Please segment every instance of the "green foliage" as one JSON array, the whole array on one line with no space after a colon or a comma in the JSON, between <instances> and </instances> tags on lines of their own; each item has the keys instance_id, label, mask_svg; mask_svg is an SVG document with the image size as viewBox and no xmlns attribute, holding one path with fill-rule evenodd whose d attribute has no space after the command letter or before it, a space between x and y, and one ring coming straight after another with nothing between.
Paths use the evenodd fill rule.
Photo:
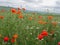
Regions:
<instances>
[{"instance_id":1,"label":"green foliage","mask_svg":"<svg viewBox=\"0 0 60 45\"><path fill-rule=\"evenodd\" d=\"M8 36L9 38L12 38L13 35L15 34L18 34L18 37L15 43L11 43L9 42L7 43L7 45L48 45L49 44L49 45L57 45L58 42L60 41L60 35L59 34L60 34L60 28L59 27L60 27L60 24L58 23L56 27L53 27L51 24L42 25L37 22L42 19L39 19L38 16L42 16L43 17L42 20L43 20L45 21L48 22L49 20L47 19L48 15L52 15L53 17L52 21L56 21L59 22L60 21L60 17L59 17L60 15L46 14L46 15L42 15L42 14L36 13L36 14L32 14L32 13L25 13L25 12L23 12L23 16L25 17L23 19L19 19L17 14L13 14L9 11L9 12L6 11L6 12L0 12L0 17L2 15L4 16L4 19L0 19L0 33L2 35L2 37L0 37L0 45L5 45L4 41L3 41L3 39L5 36ZM47 40L47 42L45 42L45 40L39 40L39 39L37 39L37 37L41 32L44 29L47 29L47 27L50 33L50 30L55 30L56 31L55 34L51 36L51 35L49 35L50 37L54 37L53 41L52 40L50 40L50 43L49 40ZM28 17L33 17L33 20L29 20ZM25 16L28 15L28 16ZM35 19L35 20L34 20ZM48 39L48 38L47 39Z\"/></svg>"}]
</instances>

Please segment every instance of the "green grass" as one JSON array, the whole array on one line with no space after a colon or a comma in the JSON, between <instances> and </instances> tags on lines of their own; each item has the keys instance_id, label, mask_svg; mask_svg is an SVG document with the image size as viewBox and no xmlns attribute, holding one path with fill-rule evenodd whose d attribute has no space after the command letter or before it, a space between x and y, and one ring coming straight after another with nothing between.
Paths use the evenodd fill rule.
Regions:
<instances>
[{"instance_id":1,"label":"green grass","mask_svg":"<svg viewBox=\"0 0 60 45\"><path fill-rule=\"evenodd\" d=\"M44 21L45 21L49 20L46 18L50 15L54 16L53 17L52 21L55 21L60 22L60 15L46 14L42 14L44 15L37 13L35 15L31 13L27 13L23 12L24 19L23 17L23 19L19 19L18 16L19 15L13 14L9 11L7 12L8 11L5 12L0 12L0 16L4 16L4 19L1 20L0 18L0 33L2 36L0 39L0 45L5 45L4 41L3 40L4 37L7 36L10 38L12 38L12 37L16 32L18 35L18 37L16 42L12 44L10 41L6 44L9 45L45 45L44 42L44 40L41 40L37 39L37 37L41 32L42 30L47 28L49 24L48 25L44 25L38 24L38 20L42 20L38 18L38 16L42 16ZM54 44L52 45L57 45L57 41L58 43L60 40L60 35L56 35L56 39L55 40L50 42L51 44L50 45L51 45ZM59 30L60 32L60 27L59 29L60 25L59 23L57 26L58 27L53 27L52 30L55 30L57 34L57 32L60 34ZM29 20L28 17L30 17L31 15L34 19L35 17L35 21L33 18L33 20ZM28 16L25 15L29 14L28 15ZM52 28L48 28L50 29ZM47 41L47 43L48 43L48 42Z\"/></svg>"}]
</instances>

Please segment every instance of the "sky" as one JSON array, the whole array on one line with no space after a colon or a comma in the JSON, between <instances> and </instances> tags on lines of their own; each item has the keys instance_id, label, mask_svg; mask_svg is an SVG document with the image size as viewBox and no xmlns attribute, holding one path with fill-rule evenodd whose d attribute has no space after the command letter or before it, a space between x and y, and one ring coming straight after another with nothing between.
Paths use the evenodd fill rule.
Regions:
<instances>
[{"instance_id":1,"label":"sky","mask_svg":"<svg viewBox=\"0 0 60 45\"><path fill-rule=\"evenodd\" d=\"M49 12L59 12L60 10L60 0L0 0L0 6L5 6L14 7L18 8L16 7L25 8L28 10L35 11L47 11L48 8Z\"/></svg>"}]
</instances>

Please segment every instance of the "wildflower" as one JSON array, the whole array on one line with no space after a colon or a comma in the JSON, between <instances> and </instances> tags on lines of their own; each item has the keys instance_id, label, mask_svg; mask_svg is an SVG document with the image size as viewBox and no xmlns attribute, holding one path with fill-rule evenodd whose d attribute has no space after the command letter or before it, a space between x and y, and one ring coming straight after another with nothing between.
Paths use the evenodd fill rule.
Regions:
<instances>
[{"instance_id":1,"label":"wildflower","mask_svg":"<svg viewBox=\"0 0 60 45\"><path fill-rule=\"evenodd\" d=\"M50 21L53 17L54 16L48 16L48 18Z\"/></svg>"},{"instance_id":2,"label":"wildflower","mask_svg":"<svg viewBox=\"0 0 60 45\"><path fill-rule=\"evenodd\" d=\"M43 22L43 24L47 24L47 22Z\"/></svg>"},{"instance_id":3,"label":"wildflower","mask_svg":"<svg viewBox=\"0 0 60 45\"><path fill-rule=\"evenodd\" d=\"M18 18L19 18L21 19L25 17L22 15L21 14Z\"/></svg>"},{"instance_id":4,"label":"wildflower","mask_svg":"<svg viewBox=\"0 0 60 45\"><path fill-rule=\"evenodd\" d=\"M46 36L48 36L48 32L45 30L43 30L41 34L41 35Z\"/></svg>"},{"instance_id":5,"label":"wildflower","mask_svg":"<svg viewBox=\"0 0 60 45\"><path fill-rule=\"evenodd\" d=\"M2 8L1 12L5 12L4 8L3 10Z\"/></svg>"},{"instance_id":6,"label":"wildflower","mask_svg":"<svg viewBox=\"0 0 60 45\"><path fill-rule=\"evenodd\" d=\"M45 23L41 20L39 20L38 22L39 24L43 24Z\"/></svg>"},{"instance_id":7,"label":"wildflower","mask_svg":"<svg viewBox=\"0 0 60 45\"><path fill-rule=\"evenodd\" d=\"M48 32L45 30L44 29L41 33L41 34L38 35L38 39L40 39L40 40L44 38L46 36L48 36Z\"/></svg>"},{"instance_id":8,"label":"wildflower","mask_svg":"<svg viewBox=\"0 0 60 45\"><path fill-rule=\"evenodd\" d=\"M42 17L43 16L39 16L37 17L41 19Z\"/></svg>"},{"instance_id":9,"label":"wildflower","mask_svg":"<svg viewBox=\"0 0 60 45\"><path fill-rule=\"evenodd\" d=\"M31 33L30 33L31 35L33 34Z\"/></svg>"},{"instance_id":10,"label":"wildflower","mask_svg":"<svg viewBox=\"0 0 60 45\"><path fill-rule=\"evenodd\" d=\"M38 34L38 39L41 40L42 40L44 36L40 34L39 36Z\"/></svg>"},{"instance_id":11,"label":"wildflower","mask_svg":"<svg viewBox=\"0 0 60 45\"><path fill-rule=\"evenodd\" d=\"M8 42L9 38L8 37L4 37L4 42Z\"/></svg>"},{"instance_id":12,"label":"wildflower","mask_svg":"<svg viewBox=\"0 0 60 45\"><path fill-rule=\"evenodd\" d=\"M26 29L29 29L29 26L26 26Z\"/></svg>"},{"instance_id":13,"label":"wildflower","mask_svg":"<svg viewBox=\"0 0 60 45\"><path fill-rule=\"evenodd\" d=\"M39 29L39 27L36 27L36 29Z\"/></svg>"},{"instance_id":14,"label":"wildflower","mask_svg":"<svg viewBox=\"0 0 60 45\"><path fill-rule=\"evenodd\" d=\"M16 9L12 8L11 11L12 13L16 13Z\"/></svg>"},{"instance_id":15,"label":"wildflower","mask_svg":"<svg viewBox=\"0 0 60 45\"><path fill-rule=\"evenodd\" d=\"M3 19L4 17L5 16L0 16L0 19Z\"/></svg>"},{"instance_id":16,"label":"wildflower","mask_svg":"<svg viewBox=\"0 0 60 45\"><path fill-rule=\"evenodd\" d=\"M22 12L19 10L18 9L17 14L20 14Z\"/></svg>"},{"instance_id":17,"label":"wildflower","mask_svg":"<svg viewBox=\"0 0 60 45\"><path fill-rule=\"evenodd\" d=\"M21 10L19 7L18 10Z\"/></svg>"},{"instance_id":18,"label":"wildflower","mask_svg":"<svg viewBox=\"0 0 60 45\"><path fill-rule=\"evenodd\" d=\"M13 37L14 39L18 38L18 34L14 34Z\"/></svg>"},{"instance_id":19,"label":"wildflower","mask_svg":"<svg viewBox=\"0 0 60 45\"><path fill-rule=\"evenodd\" d=\"M52 22L52 23L55 27L57 24L57 22Z\"/></svg>"},{"instance_id":20,"label":"wildflower","mask_svg":"<svg viewBox=\"0 0 60 45\"><path fill-rule=\"evenodd\" d=\"M30 17L29 16L29 20L32 20L34 18Z\"/></svg>"},{"instance_id":21,"label":"wildflower","mask_svg":"<svg viewBox=\"0 0 60 45\"><path fill-rule=\"evenodd\" d=\"M58 42L58 45L60 45L60 42Z\"/></svg>"},{"instance_id":22,"label":"wildflower","mask_svg":"<svg viewBox=\"0 0 60 45\"><path fill-rule=\"evenodd\" d=\"M15 41L16 40L12 38L11 41L11 43L14 43Z\"/></svg>"},{"instance_id":23,"label":"wildflower","mask_svg":"<svg viewBox=\"0 0 60 45\"><path fill-rule=\"evenodd\" d=\"M29 29L34 29L33 26Z\"/></svg>"}]
</instances>

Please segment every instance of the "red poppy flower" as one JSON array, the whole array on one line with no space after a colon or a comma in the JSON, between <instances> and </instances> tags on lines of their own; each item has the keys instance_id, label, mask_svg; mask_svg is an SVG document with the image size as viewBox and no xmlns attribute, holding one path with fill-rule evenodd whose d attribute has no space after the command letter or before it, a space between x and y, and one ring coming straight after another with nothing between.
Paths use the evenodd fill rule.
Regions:
<instances>
[{"instance_id":1,"label":"red poppy flower","mask_svg":"<svg viewBox=\"0 0 60 45\"><path fill-rule=\"evenodd\" d=\"M14 34L13 37L14 39L18 38L18 34Z\"/></svg>"},{"instance_id":2,"label":"red poppy flower","mask_svg":"<svg viewBox=\"0 0 60 45\"><path fill-rule=\"evenodd\" d=\"M48 16L48 18L50 21L53 17L54 16Z\"/></svg>"},{"instance_id":3,"label":"red poppy flower","mask_svg":"<svg viewBox=\"0 0 60 45\"><path fill-rule=\"evenodd\" d=\"M11 11L12 13L16 13L16 9L12 8Z\"/></svg>"},{"instance_id":4,"label":"red poppy flower","mask_svg":"<svg viewBox=\"0 0 60 45\"><path fill-rule=\"evenodd\" d=\"M0 16L0 19L3 19L4 17L5 16Z\"/></svg>"},{"instance_id":5,"label":"red poppy flower","mask_svg":"<svg viewBox=\"0 0 60 45\"><path fill-rule=\"evenodd\" d=\"M44 24L44 21L43 20L39 20L38 23L40 24Z\"/></svg>"},{"instance_id":6,"label":"red poppy flower","mask_svg":"<svg viewBox=\"0 0 60 45\"><path fill-rule=\"evenodd\" d=\"M12 38L11 41L11 43L14 43L15 41L16 40Z\"/></svg>"},{"instance_id":7,"label":"red poppy flower","mask_svg":"<svg viewBox=\"0 0 60 45\"><path fill-rule=\"evenodd\" d=\"M24 19L23 15L20 15L18 18L22 19L23 17Z\"/></svg>"},{"instance_id":8,"label":"red poppy flower","mask_svg":"<svg viewBox=\"0 0 60 45\"><path fill-rule=\"evenodd\" d=\"M19 7L18 10L21 10Z\"/></svg>"},{"instance_id":9,"label":"red poppy flower","mask_svg":"<svg viewBox=\"0 0 60 45\"><path fill-rule=\"evenodd\" d=\"M32 20L34 18L30 17L29 16L29 20Z\"/></svg>"},{"instance_id":10,"label":"red poppy flower","mask_svg":"<svg viewBox=\"0 0 60 45\"><path fill-rule=\"evenodd\" d=\"M60 42L58 42L58 45L60 45Z\"/></svg>"},{"instance_id":11,"label":"red poppy flower","mask_svg":"<svg viewBox=\"0 0 60 45\"><path fill-rule=\"evenodd\" d=\"M4 42L8 42L9 38L8 37L4 37Z\"/></svg>"},{"instance_id":12,"label":"red poppy flower","mask_svg":"<svg viewBox=\"0 0 60 45\"><path fill-rule=\"evenodd\" d=\"M17 14L20 14L22 12L19 10L18 9Z\"/></svg>"},{"instance_id":13,"label":"red poppy flower","mask_svg":"<svg viewBox=\"0 0 60 45\"><path fill-rule=\"evenodd\" d=\"M46 36L48 36L48 32L45 30L43 30L41 34L41 35Z\"/></svg>"},{"instance_id":14,"label":"red poppy flower","mask_svg":"<svg viewBox=\"0 0 60 45\"><path fill-rule=\"evenodd\" d=\"M38 18L42 18L42 16L38 16Z\"/></svg>"},{"instance_id":15,"label":"red poppy flower","mask_svg":"<svg viewBox=\"0 0 60 45\"><path fill-rule=\"evenodd\" d=\"M38 34L38 39L41 40L42 40L44 36L40 34L39 36Z\"/></svg>"},{"instance_id":16,"label":"red poppy flower","mask_svg":"<svg viewBox=\"0 0 60 45\"><path fill-rule=\"evenodd\" d=\"M57 24L57 22L52 22L53 26L56 26Z\"/></svg>"},{"instance_id":17,"label":"red poppy flower","mask_svg":"<svg viewBox=\"0 0 60 45\"><path fill-rule=\"evenodd\" d=\"M1 12L5 12L4 8L3 10L2 8Z\"/></svg>"}]
</instances>

